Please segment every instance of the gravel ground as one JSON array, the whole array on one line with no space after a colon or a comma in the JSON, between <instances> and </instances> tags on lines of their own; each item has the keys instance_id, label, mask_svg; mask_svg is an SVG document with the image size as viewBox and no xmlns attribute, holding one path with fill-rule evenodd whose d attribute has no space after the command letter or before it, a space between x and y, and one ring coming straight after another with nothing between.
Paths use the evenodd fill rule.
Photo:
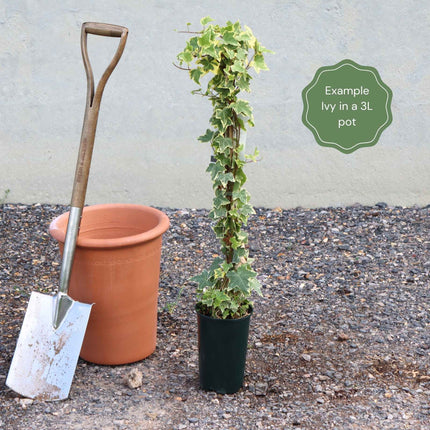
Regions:
<instances>
[{"instance_id":1,"label":"gravel ground","mask_svg":"<svg viewBox=\"0 0 430 430\"><path fill-rule=\"evenodd\" d=\"M60 258L56 244L46 232L50 221L65 210L65 206L4 204L0 209L0 338L0 429L7 429L307 429L430 429L430 209L391 207L381 203L371 207L357 206L345 208L276 210L259 209L249 222L250 249L263 286L264 298L257 298L251 326L244 388L235 395L219 395L199 390L198 378L196 319L193 308L193 285L186 280L208 264L218 249L205 210L164 210L171 219L171 227L164 237L160 285L157 351L143 361L128 366L101 366L79 361L69 399L61 402L33 401L21 398L4 384L31 290L52 292L58 284ZM125 382L131 382L130 372L143 377L142 386L131 389Z\"/></svg>"}]
</instances>

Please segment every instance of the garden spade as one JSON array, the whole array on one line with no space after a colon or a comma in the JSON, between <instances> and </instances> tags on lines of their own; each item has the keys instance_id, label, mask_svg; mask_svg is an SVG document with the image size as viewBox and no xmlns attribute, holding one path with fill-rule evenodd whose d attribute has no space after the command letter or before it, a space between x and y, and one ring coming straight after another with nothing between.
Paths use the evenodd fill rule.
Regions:
<instances>
[{"instance_id":1,"label":"garden spade","mask_svg":"<svg viewBox=\"0 0 430 430\"><path fill-rule=\"evenodd\" d=\"M124 49L128 33L128 28L109 24L97 23L83 23L81 34L81 48L87 79L87 99L79 152L72 192L71 207L64 246L58 293L54 296L32 292L6 382L11 389L28 398L52 401L64 399L68 397L91 310L92 304L81 303L72 299L68 294L69 282L84 203L100 105L102 94L107 81L120 59ZM100 79L97 87L94 92L94 79L87 51L87 33L103 36L116 37L120 38L117 50L111 62Z\"/></svg>"}]
</instances>

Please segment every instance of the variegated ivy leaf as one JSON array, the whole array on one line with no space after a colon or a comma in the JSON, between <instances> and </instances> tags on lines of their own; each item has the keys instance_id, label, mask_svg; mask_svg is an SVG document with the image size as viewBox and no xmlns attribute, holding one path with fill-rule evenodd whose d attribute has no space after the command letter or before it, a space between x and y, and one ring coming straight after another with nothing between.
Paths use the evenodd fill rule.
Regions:
<instances>
[{"instance_id":1,"label":"variegated ivy leaf","mask_svg":"<svg viewBox=\"0 0 430 430\"><path fill-rule=\"evenodd\" d=\"M237 100L236 102L231 104L231 108L239 115L243 115L248 117L252 117L252 109L250 105L247 101L243 100Z\"/></svg>"},{"instance_id":2,"label":"variegated ivy leaf","mask_svg":"<svg viewBox=\"0 0 430 430\"><path fill-rule=\"evenodd\" d=\"M243 206L240 211L242 215L245 215L247 217L252 214L255 214L255 211L251 205L247 204Z\"/></svg>"},{"instance_id":3,"label":"variegated ivy leaf","mask_svg":"<svg viewBox=\"0 0 430 430\"><path fill-rule=\"evenodd\" d=\"M203 18L200 21L201 25L204 26L210 22L211 22L215 21L209 16L207 16Z\"/></svg>"},{"instance_id":4,"label":"variegated ivy leaf","mask_svg":"<svg viewBox=\"0 0 430 430\"><path fill-rule=\"evenodd\" d=\"M201 68L198 68L190 70L190 75L193 80L198 84L200 85L200 78L203 74L204 76L204 72Z\"/></svg>"},{"instance_id":5,"label":"variegated ivy leaf","mask_svg":"<svg viewBox=\"0 0 430 430\"><path fill-rule=\"evenodd\" d=\"M227 205L231 203L227 198L223 196L218 196L220 197L215 197L213 201L214 208L218 209L219 208L223 206Z\"/></svg>"},{"instance_id":6,"label":"variegated ivy leaf","mask_svg":"<svg viewBox=\"0 0 430 430\"><path fill-rule=\"evenodd\" d=\"M256 272L249 269L244 266L240 266L236 271L231 271L227 273L227 277L228 277L230 281L228 287L229 290L236 290L248 296L250 292L250 280L256 277Z\"/></svg>"},{"instance_id":7,"label":"variegated ivy leaf","mask_svg":"<svg viewBox=\"0 0 430 430\"><path fill-rule=\"evenodd\" d=\"M216 208L213 208L208 214L211 219L216 220L220 218L223 218L227 216L227 209L224 207L220 207Z\"/></svg>"},{"instance_id":8,"label":"variegated ivy leaf","mask_svg":"<svg viewBox=\"0 0 430 430\"><path fill-rule=\"evenodd\" d=\"M233 190L233 198L235 199L239 199L242 203L246 203L249 201L250 197L249 193L244 189Z\"/></svg>"},{"instance_id":9,"label":"variegated ivy leaf","mask_svg":"<svg viewBox=\"0 0 430 430\"><path fill-rule=\"evenodd\" d=\"M258 149L256 147L253 154L246 154L245 157L248 160L254 162L256 162L259 155L260 154Z\"/></svg>"},{"instance_id":10,"label":"variegated ivy leaf","mask_svg":"<svg viewBox=\"0 0 430 430\"><path fill-rule=\"evenodd\" d=\"M231 71L234 72L241 73L245 73L246 71L246 70L242 62L243 61L235 61L231 67Z\"/></svg>"},{"instance_id":11,"label":"variegated ivy leaf","mask_svg":"<svg viewBox=\"0 0 430 430\"><path fill-rule=\"evenodd\" d=\"M210 276L210 275L209 271L205 270L201 272L201 274L194 276L191 279L191 281L198 283L199 287L199 289L202 289L206 287L211 285Z\"/></svg>"},{"instance_id":12,"label":"variegated ivy leaf","mask_svg":"<svg viewBox=\"0 0 430 430\"><path fill-rule=\"evenodd\" d=\"M252 63L251 63L255 70L258 72L261 70L268 70L268 68L265 62L264 58L262 54L256 54Z\"/></svg>"},{"instance_id":13,"label":"variegated ivy leaf","mask_svg":"<svg viewBox=\"0 0 430 430\"><path fill-rule=\"evenodd\" d=\"M228 172L226 173L222 173L218 174L216 181L223 185L225 187L230 182L235 182L235 179L232 172Z\"/></svg>"},{"instance_id":14,"label":"variegated ivy leaf","mask_svg":"<svg viewBox=\"0 0 430 430\"><path fill-rule=\"evenodd\" d=\"M234 145L232 139L219 136L219 137L215 138L217 139L213 142L216 143L218 145L218 149L222 152L226 152L226 151L234 148Z\"/></svg>"},{"instance_id":15,"label":"variegated ivy leaf","mask_svg":"<svg viewBox=\"0 0 430 430\"><path fill-rule=\"evenodd\" d=\"M214 163L210 163L207 169L205 170L211 174L212 181L216 181L221 173L224 173L225 168L224 167L221 163L218 162Z\"/></svg>"},{"instance_id":16,"label":"variegated ivy leaf","mask_svg":"<svg viewBox=\"0 0 430 430\"><path fill-rule=\"evenodd\" d=\"M258 295L263 296L261 289L261 285L259 281L258 281L256 277L249 279L249 285L251 290L257 292Z\"/></svg>"},{"instance_id":17,"label":"variegated ivy leaf","mask_svg":"<svg viewBox=\"0 0 430 430\"><path fill-rule=\"evenodd\" d=\"M199 141L204 142L209 142L213 140L214 134L216 133L209 129L207 129L205 135L200 136L198 139Z\"/></svg>"}]
</instances>

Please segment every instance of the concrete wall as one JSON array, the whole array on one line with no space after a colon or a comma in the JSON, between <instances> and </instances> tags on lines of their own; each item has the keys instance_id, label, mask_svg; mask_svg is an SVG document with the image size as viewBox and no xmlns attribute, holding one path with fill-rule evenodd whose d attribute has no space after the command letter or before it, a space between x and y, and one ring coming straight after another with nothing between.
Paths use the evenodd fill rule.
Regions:
<instances>
[{"instance_id":1,"label":"concrete wall","mask_svg":"<svg viewBox=\"0 0 430 430\"><path fill-rule=\"evenodd\" d=\"M200 18L209 14L219 23L237 19L251 27L263 44L277 53L266 58L271 72L263 72L253 80L253 93L248 97L254 107L256 127L248 132L248 146L259 146L264 159L248 168L249 186L255 206L277 207L346 205L355 203L370 204L380 201L401 205L430 204L430 147L428 138L430 111L430 3L425 0L330 0L324 1L254 0L184 1L162 0L62 0L0 0L0 199L6 189L10 189L7 201L27 203L42 202L69 203L84 110L86 82L80 51L80 26L83 21L99 21L128 26L130 33L124 55L107 85L102 104L87 198L87 203L127 202L170 207L209 207L212 199L211 182L205 172L211 149L195 140L207 128L210 109L208 101L189 93L194 87L186 74L171 66L177 53L183 48L187 35L175 33L173 29L185 29L187 21L193 23L198 30ZM346 58L377 69L383 80L393 91L393 122L383 133L376 146L345 155L334 149L320 147L301 121L302 105L301 92L321 66L332 65ZM91 60L97 73L109 62L117 43L92 36L89 42Z\"/></svg>"}]
</instances>

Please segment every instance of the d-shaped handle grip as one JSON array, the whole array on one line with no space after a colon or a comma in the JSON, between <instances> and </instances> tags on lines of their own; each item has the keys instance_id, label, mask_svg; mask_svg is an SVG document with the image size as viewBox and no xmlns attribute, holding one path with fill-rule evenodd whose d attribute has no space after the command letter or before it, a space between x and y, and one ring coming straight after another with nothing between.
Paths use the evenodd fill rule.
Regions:
<instances>
[{"instance_id":1,"label":"d-shaped handle grip","mask_svg":"<svg viewBox=\"0 0 430 430\"><path fill-rule=\"evenodd\" d=\"M120 37L128 32L128 29L124 27L116 25L103 23L87 22L83 24L83 30L87 33L103 36Z\"/></svg>"},{"instance_id":2,"label":"d-shaped handle grip","mask_svg":"<svg viewBox=\"0 0 430 430\"><path fill-rule=\"evenodd\" d=\"M75 175L71 204L72 207L83 208L84 204L89 173L95 137L97 123L101 100L104 88L109 78L119 61L123 52L126 42L128 33L128 29L124 27L116 25L90 22L82 24L81 35L81 47L83 60L87 78L87 95L84 122L81 137L81 141ZM87 34L92 34L120 38L117 50L110 63L101 77L96 89L94 87L94 78L88 54L87 45Z\"/></svg>"},{"instance_id":3,"label":"d-shaped handle grip","mask_svg":"<svg viewBox=\"0 0 430 430\"><path fill-rule=\"evenodd\" d=\"M126 42L128 34L128 28L111 24L88 22L82 25L81 34L81 48L84 65L87 77L87 107L99 106L104 88L108 79L121 58ZM119 37L121 38L116 52L110 63L101 77L96 90L94 87L94 78L88 54L87 43L87 34L91 34L112 37Z\"/></svg>"}]
</instances>

